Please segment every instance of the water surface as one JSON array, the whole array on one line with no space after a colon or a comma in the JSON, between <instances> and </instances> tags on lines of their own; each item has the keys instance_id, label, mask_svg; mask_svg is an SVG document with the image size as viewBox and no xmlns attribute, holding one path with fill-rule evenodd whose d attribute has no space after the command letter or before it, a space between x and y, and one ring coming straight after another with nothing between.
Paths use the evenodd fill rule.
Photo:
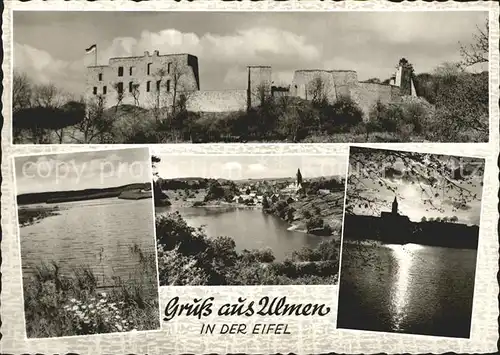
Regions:
<instances>
[{"instance_id":1,"label":"water surface","mask_svg":"<svg viewBox=\"0 0 500 355\"><path fill-rule=\"evenodd\" d=\"M337 327L343 328L469 338L470 328L477 250L436 247L413 244L399 245L384 245L362 246L344 243L341 269Z\"/></svg>"},{"instance_id":2,"label":"water surface","mask_svg":"<svg viewBox=\"0 0 500 355\"><path fill-rule=\"evenodd\" d=\"M124 281L132 276L139 263L138 258L131 257L131 249L136 245L144 251L155 252L154 213L151 199L135 200L125 200L113 198L95 200L70 202L46 205L48 207L59 207L59 215L47 217L35 224L20 228L20 235L23 278L27 279L33 273L34 267L43 263L57 262L61 267L62 274L70 274L73 268L88 266L98 277L99 285L104 286L111 284L113 277L119 277Z\"/></svg>"},{"instance_id":3,"label":"water surface","mask_svg":"<svg viewBox=\"0 0 500 355\"><path fill-rule=\"evenodd\" d=\"M166 213L178 211L188 224L194 227L204 226L208 237L227 236L234 238L237 250L270 248L278 261L282 261L294 251L298 251L303 247L315 248L324 240L328 240L334 237L322 237L301 232L288 230L289 224L275 216L263 213L260 209L230 208L224 208L174 207L156 207L156 213Z\"/></svg>"}]
</instances>

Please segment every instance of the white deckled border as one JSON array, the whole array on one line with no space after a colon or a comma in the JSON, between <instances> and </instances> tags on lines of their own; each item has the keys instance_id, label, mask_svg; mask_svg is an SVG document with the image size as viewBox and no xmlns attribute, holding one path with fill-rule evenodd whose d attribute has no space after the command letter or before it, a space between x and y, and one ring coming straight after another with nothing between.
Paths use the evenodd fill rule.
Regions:
<instances>
[{"instance_id":1,"label":"white deckled border","mask_svg":"<svg viewBox=\"0 0 500 355\"><path fill-rule=\"evenodd\" d=\"M496 277L498 269L497 208L497 194L499 189L497 159L499 148L499 65L498 44L499 38L498 7L494 2L482 3L437 3L415 2L391 3L384 1L355 1L335 2L310 0L279 2L269 1L253 2L245 0L232 2L216 0L175 1L155 0L137 3L130 1L102 1L98 2L49 0L45 1L34 0L30 2L6 1L2 24L5 58L2 67L5 76L3 97L2 160L2 276L3 288L1 296L2 338L1 351L17 353L122 353L150 354L171 353L223 353L232 352L261 353L291 352L298 353L323 353L327 352L348 353L426 353L461 352L480 353L495 351L498 334L498 308L497 297L499 290ZM21 10L89 10L152 11L165 10L188 11L286 11L295 10L308 11L439 10L490 10L490 142L478 144L438 144L434 143L404 144L355 144L373 147L455 155L484 157L486 161L471 337L469 340L360 331L335 330L337 286L296 286L216 287L160 287L161 299L165 300L176 295L187 301L196 296L213 295L219 302L234 301L242 294L254 300L266 295L285 295L293 302L324 302L333 307L330 317L280 319L289 323L292 336L198 335L202 322L194 318L183 318L170 322L160 331L36 340L25 340L25 335L21 295L22 294L13 177L12 156L50 152L57 153L96 149L117 149L131 145L82 146L78 145L11 146L10 82L12 75L12 17L10 12L13 8ZM347 155L348 144L220 144L198 145L180 144L152 146L152 151L165 157L169 154L181 155L204 154L247 155L257 154L332 155ZM255 317L207 318L204 322L244 322L250 324L263 320Z\"/></svg>"}]
</instances>

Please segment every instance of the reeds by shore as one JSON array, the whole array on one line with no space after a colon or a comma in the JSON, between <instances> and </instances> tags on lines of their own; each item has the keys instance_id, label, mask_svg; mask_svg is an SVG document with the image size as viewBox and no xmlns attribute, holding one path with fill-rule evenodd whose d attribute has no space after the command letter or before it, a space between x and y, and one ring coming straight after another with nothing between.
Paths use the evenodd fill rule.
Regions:
<instances>
[{"instance_id":1,"label":"reeds by shore","mask_svg":"<svg viewBox=\"0 0 500 355\"><path fill-rule=\"evenodd\" d=\"M38 338L94 334L159 329L159 311L156 260L155 251L144 251L135 243L129 250L130 256L139 261L139 266L134 273L126 281L116 277L112 280L106 280L110 291L102 292L102 284L95 273L87 266L76 268L63 275L60 263L41 264L36 267L34 275L24 282L24 302L27 334L28 338Z\"/></svg>"}]
</instances>

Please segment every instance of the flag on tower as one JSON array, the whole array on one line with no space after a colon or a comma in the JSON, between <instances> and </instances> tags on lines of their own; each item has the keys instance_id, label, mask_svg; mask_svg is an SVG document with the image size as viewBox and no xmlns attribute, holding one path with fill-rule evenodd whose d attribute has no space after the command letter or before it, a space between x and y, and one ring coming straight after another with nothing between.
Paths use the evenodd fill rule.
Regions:
<instances>
[{"instance_id":1,"label":"flag on tower","mask_svg":"<svg viewBox=\"0 0 500 355\"><path fill-rule=\"evenodd\" d=\"M97 46L98 45L94 44L92 45L86 49L86 53L88 54L93 52L96 51L97 47Z\"/></svg>"}]
</instances>

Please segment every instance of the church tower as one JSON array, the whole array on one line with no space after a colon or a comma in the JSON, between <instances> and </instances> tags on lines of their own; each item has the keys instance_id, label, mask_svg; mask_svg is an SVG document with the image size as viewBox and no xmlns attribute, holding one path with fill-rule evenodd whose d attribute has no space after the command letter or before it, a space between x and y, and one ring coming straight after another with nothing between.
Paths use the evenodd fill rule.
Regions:
<instances>
[{"instance_id":1,"label":"church tower","mask_svg":"<svg viewBox=\"0 0 500 355\"><path fill-rule=\"evenodd\" d=\"M393 202L392 205L392 214L394 215L398 215L398 203L396 197L395 197Z\"/></svg>"}]
</instances>

